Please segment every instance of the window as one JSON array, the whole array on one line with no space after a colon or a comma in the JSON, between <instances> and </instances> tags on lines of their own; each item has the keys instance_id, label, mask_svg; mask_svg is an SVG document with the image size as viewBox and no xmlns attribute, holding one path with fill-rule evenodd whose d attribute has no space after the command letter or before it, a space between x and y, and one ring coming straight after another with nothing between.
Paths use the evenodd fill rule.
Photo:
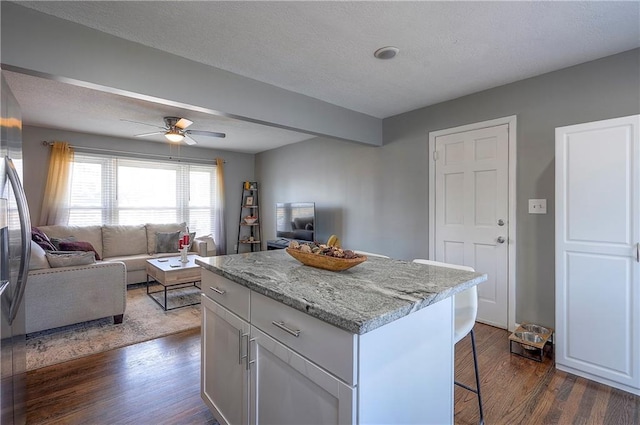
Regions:
<instances>
[{"instance_id":1,"label":"window","mask_svg":"<svg viewBox=\"0 0 640 425\"><path fill-rule=\"evenodd\" d=\"M215 166L211 165L188 164L76 153L74 159L71 184L69 225L93 225L110 224L129 225L133 224L186 222L190 230L202 235L214 233L215 189Z\"/></svg>"}]
</instances>

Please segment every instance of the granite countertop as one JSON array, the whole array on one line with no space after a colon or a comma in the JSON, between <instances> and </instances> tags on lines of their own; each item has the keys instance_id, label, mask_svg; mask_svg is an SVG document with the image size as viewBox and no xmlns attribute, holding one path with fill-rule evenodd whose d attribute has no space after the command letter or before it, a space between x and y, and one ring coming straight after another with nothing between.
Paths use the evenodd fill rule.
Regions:
<instances>
[{"instance_id":1,"label":"granite countertop","mask_svg":"<svg viewBox=\"0 0 640 425\"><path fill-rule=\"evenodd\" d=\"M333 325L352 333L363 334L487 280L487 275L454 269L426 265L405 261L371 257L361 264L341 272L333 272L302 265L283 250L273 250L252 253L199 258L195 262L208 270Z\"/></svg>"}]
</instances>

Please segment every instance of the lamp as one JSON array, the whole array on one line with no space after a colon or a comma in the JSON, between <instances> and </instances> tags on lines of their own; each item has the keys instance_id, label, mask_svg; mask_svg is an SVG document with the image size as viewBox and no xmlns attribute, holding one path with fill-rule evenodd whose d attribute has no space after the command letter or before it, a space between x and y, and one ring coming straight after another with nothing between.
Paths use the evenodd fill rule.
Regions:
<instances>
[{"instance_id":1,"label":"lamp","mask_svg":"<svg viewBox=\"0 0 640 425\"><path fill-rule=\"evenodd\" d=\"M175 142L176 143L180 142L184 139L184 135L178 129L174 128L172 128L165 133L165 137L171 142Z\"/></svg>"}]
</instances>

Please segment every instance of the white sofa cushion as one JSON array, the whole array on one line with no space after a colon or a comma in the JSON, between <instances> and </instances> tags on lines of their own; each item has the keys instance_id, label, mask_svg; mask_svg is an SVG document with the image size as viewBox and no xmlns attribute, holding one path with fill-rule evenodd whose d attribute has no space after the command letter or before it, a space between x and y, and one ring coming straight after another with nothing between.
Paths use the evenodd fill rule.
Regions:
<instances>
[{"instance_id":1,"label":"white sofa cushion","mask_svg":"<svg viewBox=\"0 0 640 425\"><path fill-rule=\"evenodd\" d=\"M96 263L94 251L80 252L74 252L52 251L45 253L47 260L52 268L80 266Z\"/></svg>"},{"instance_id":2,"label":"white sofa cushion","mask_svg":"<svg viewBox=\"0 0 640 425\"><path fill-rule=\"evenodd\" d=\"M31 255L29 265L29 270L34 270L50 268L49 262L46 257L44 249L37 244L37 243L32 240L31 243Z\"/></svg>"},{"instance_id":3,"label":"white sofa cushion","mask_svg":"<svg viewBox=\"0 0 640 425\"><path fill-rule=\"evenodd\" d=\"M176 257L179 253L168 253L164 254L157 254L153 256L146 254L141 254L124 256L120 256L105 258L105 261L111 262L115 261L122 262L126 265L126 269L128 273L140 270L146 270L146 260L154 258L163 257Z\"/></svg>"},{"instance_id":4,"label":"white sofa cushion","mask_svg":"<svg viewBox=\"0 0 640 425\"><path fill-rule=\"evenodd\" d=\"M53 225L49 226L38 226L38 228L44 232L49 238L58 238L62 239L72 236L78 241L85 241L91 243L100 257L103 257L103 245L102 226L72 226Z\"/></svg>"},{"instance_id":5,"label":"white sofa cushion","mask_svg":"<svg viewBox=\"0 0 640 425\"><path fill-rule=\"evenodd\" d=\"M181 223L161 224L148 223L146 224L147 234L147 252L150 254L156 254L156 232L166 233L179 231L186 232L186 222Z\"/></svg>"},{"instance_id":6,"label":"white sofa cushion","mask_svg":"<svg viewBox=\"0 0 640 425\"><path fill-rule=\"evenodd\" d=\"M147 250L147 239L146 230L144 225L106 225L102 227L103 251L103 258L119 257L129 255L146 254Z\"/></svg>"}]
</instances>

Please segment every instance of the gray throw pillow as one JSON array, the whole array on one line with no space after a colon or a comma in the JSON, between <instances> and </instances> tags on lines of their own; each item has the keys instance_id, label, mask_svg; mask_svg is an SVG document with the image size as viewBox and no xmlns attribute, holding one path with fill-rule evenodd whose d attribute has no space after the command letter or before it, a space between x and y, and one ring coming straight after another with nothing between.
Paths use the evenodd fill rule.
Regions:
<instances>
[{"instance_id":1,"label":"gray throw pillow","mask_svg":"<svg viewBox=\"0 0 640 425\"><path fill-rule=\"evenodd\" d=\"M177 253L179 248L180 230L175 232L170 232L166 233L162 232L156 232L156 246L155 253Z\"/></svg>"},{"instance_id":2,"label":"gray throw pillow","mask_svg":"<svg viewBox=\"0 0 640 425\"><path fill-rule=\"evenodd\" d=\"M50 266L53 268L86 265L95 263L95 256L94 252L79 252L75 251L71 252L59 251L52 251L45 254Z\"/></svg>"},{"instance_id":3,"label":"gray throw pillow","mask_svg":"<svg viewBox=\"0 0 640 425\"><path fill-rule=\"evenodd\" d=\"M75 242L78 240L73 236L69 236L64 238L59 238L51 237L50 240L51 242L54 246L57 251L61 251L60 243L63 242Z\"/></svg>"}]
</instances>

